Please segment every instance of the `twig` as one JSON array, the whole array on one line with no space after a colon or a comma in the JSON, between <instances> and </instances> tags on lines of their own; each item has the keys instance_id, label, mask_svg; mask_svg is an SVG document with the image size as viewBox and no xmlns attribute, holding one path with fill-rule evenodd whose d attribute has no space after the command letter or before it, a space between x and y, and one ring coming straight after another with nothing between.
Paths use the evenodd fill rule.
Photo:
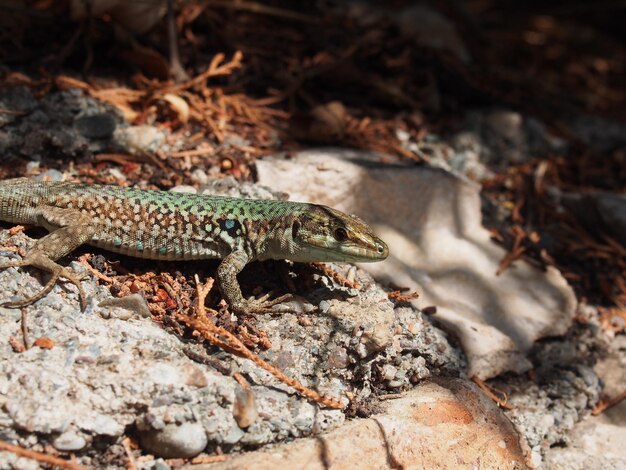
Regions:
<instances>
[{"instance_id":1,"label":"twig","mask_svg":"<svg viewBox=\"0 0 626 470\"><path fill-rule=\"evenodd\" d=\"M195 465L202 464L206 464L222 462L226 461L229 458L225 455L211 455L213 456L205 455L201 455L196 457L191 460L191 464Z\"/></svg>"},{"instance_id":2,"label":"twig","mask_svg":"<svg viewBox=\"0 0 626 470\"><path fill-rule=\"evenodd\" d=\"M310 400L335 409L343 409L344 407L340 401L326 397L304 386L294 379L287 376L278 369L265 361L251 351L234 335L225 329L214 324L207 315L204 303L207 296L214 283L214 279L209 279L205 285L201 284L196 274L197 296L197 308L195 317L181 313L176 314L176 318L195 330L207 341L216 346L250 360L285 384L293 388L303 396Z\"/></svg>"},{"instance_id":3,"label":"twig","mask_svg":"<svg viewBox=\"0 0 626 470\"><path fill-rule=\"evenodd\" d=\"M214 56L206 71L191 79L177 85L164 87L160 92L167 93L172 93L188 89L202 84L212 77L231 74L230 73L234 70L242 66L243 55L241 51L236 51L231 61L224 64L222 63L225 57L223 53L219 53Z\"/></svg>"},{"instance_id":4,"label":"twig","mask_svg":"<svg viewBox=\"0 0 626 470\"><path fill-rule=\"evenodd\" d=\"M30 342L28 336L28 328L26 320L27 318L26 313L26 309L24 306L21 310L21 327L23 339L23 342L25 350L29 350L29 344Z\"/></svg>"},{"instance_id":5,"label":"twig","mask_svg":"<svg viewBox=\"0 0 626 470\"><path fill-rule=\"evenodd\" d=\"M39 452L26 449L20 446L11 445L0 439L0 450L11 452L17 455L35 460L44 463L70 470L86 470L84 466L76 464L73 457L72 460L67 460L59 458Z\"/></svg>"},{"instance_id":6,"label":"twig","mask_svg":"<svg viewBox=\"0 0 626 470\"><path fill-rule=\"evenodd\" d=\"M312 265L323 273L343 286L346 286L353 289L360 289L361 286L358 283L351 281L338 273L329 267L324 263L318 262L309 263Z\"/></svg>"},{"instance_id":7,"label":"twig","mask_svg":"<svg viewBox=\"0 0 626 470\"><path fill-rule=\"evenodd\" d=\"M91 255L87 253L82 255L77 260L82 264L98 279L108 284L116 284L115 280L101 273L90 265L89 262Z\"/></svg>"},{"instance_id":8,"label":"twig","mask_svg":"<svg viewBox=\"0 0 626 470\"><path fill-rule=\"evenodd\" d=\"M402 398L404 395L401 393L389 393L391 394L379 395L378 394L377 398L382 401L387 400L392 400Z\"/></svg>"},{"instance_id":9,"label":"twig","mask_svg":"<svg viewBox=\"0 0 626 470\"><path fill-rule=\"evenodd\" d=\"M126 465L127 470L137 470L137 466L136 465L135 460L132 454L131 443L130 438L127 437L122 440L122 445L126 453L128 459Z\"/></svg>"},{"instance_id":10,"label":"twig","mask_svg":"<svg viewBox=\"0 0 626 470\"><path fill-rule=\"evenodd\" d=\"M607 400L601 400L594 408L591 413L594 417L602 413L608 409L616 405L621 401L626 399L626 390L616 396Z\"/></svg>"},{"instance_id":11,"label":"twig","mask_svg":"<svg viewBox=\"0 0 626 470\"><path fill-rule=\"evenodd\" d=\"M503 258L500 263L499 267L495 275L498 276L504 272L515 261L521 258L522 255L526 252L526 248L521 245L523 240L526 238L526 233L519 226L515 225L512 230L515 237L512 248L510 250Z\"/></svg>"},{"instance_id":12,"label":"twig","mask_svg":"<svg viewBox=\"0 0 626 470\"><path fill-rule=\"evenodd\" d=\"M241 387L245 390L251 391L252 390L250 385L246 380L240 373L237 372L233 374L233 378L238 382Z\"/></svg>"},{"instance_id":13,"label":"twig","mask_svg":"<svg viewBox=\"0 0 626 470\"><path fill-rule=\"evenodd\" d=\"M182 158L186 157L197 156L210 155L215 153L217 151L213 148L203 148L199 149L196 149L169 153L168 156L174 158Z\"/></svg>"},{"instance_id":14,"label":"twig","mask_svg":"<svg viewBox=\"0 0 626 470\"><path fill-rule=\"evenodd\" d=\"M175 290L171 283L177 282L167 273L163 273L161 276L162 282L161 284L167 293L176 303L177 308L181 311L183 307L182 302L179 294Z\"/></svg>"},{"instance_id":15,"label":"twig","mask_svg":"<svg viewBox=\"0 0 626 470\"><path fill-rule=\"evenodd\" d=\"M470 379L479 386L496 404L502 408L509 410L513 409L513 407L507 403L507 397L505 393L501 392L504 398L502 400L498 397L492 392L491 388L487 386L484 381L475 376Z\"/></svg>"},{"instance_id":16,"label":"twig","mask_svg":"<svg viewBox=\"0 0 626 470\"><path fill-rule=\"evenodd\" d=\"M387 294L389 299L396 302L401 303L407 303L420 297L417 292L410 292L403 295L402 290L395 290Z\"/></svg>"}]
</instances>

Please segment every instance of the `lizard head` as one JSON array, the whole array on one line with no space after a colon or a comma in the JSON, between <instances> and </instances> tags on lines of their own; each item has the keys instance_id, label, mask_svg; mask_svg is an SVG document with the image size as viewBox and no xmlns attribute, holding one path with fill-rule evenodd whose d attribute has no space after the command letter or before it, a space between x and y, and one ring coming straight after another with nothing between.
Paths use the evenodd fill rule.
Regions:
<instances>
[{"instance_id":1,"label":"lizard head","mask_svg":"<svg viewBox=\"0 0 626 470\"><path fill-rule=\"evenodd\" d=\"M308 205L308 208L292 220L291 229L291 235L293 246L294 261L305 261L314 262L318 261L345 262L372 262L384 260L389 254L388 246L374 234L372 228L360 219L356 217L322 205Z\"/></svg>"}]
</instances>

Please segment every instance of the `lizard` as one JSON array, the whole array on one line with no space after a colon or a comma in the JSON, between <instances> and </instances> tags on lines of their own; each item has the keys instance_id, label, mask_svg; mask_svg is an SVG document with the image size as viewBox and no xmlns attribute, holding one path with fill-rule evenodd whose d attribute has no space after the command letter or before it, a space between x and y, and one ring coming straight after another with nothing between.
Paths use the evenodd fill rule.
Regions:
<instances>
[{"instance_id":1,"label":"lizard","mask_svg":"<svg viewBox=\"0 0 626 470\"><path fill-rule=\"evenodd\" d=\"M288 295L269 300L270 293L258 299L244 299L237 278L238 273L253 260L285 259L297 262L371 262L384 260L389 254L388 246L374 234L370 226L357 217L323 205L286 201L237 198L68 182L48 182L25 178L16 178L0 181L0 220L12 223L42 226L51 232L38 240L22 259L0 264L0 269L31 266L50 273L52 277L39 292L22 300L4 302L1 306L17 308L32 304L49 293L60 278L65 278L78 287L81 309L86 309L87 298L79 277L70 268L59 265L56 261L84 244L127 255L147 259L175 261L221 259L215 275L224 298L234 313L260 313L272 311L272 307L288 299Z\"/></svg>"}]
</instances>

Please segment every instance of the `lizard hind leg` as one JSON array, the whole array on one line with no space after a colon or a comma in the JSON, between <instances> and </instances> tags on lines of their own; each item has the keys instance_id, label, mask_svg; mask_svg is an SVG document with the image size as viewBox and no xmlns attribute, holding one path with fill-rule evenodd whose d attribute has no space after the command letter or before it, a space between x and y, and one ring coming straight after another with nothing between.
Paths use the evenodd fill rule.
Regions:
<instances>
[{"instance_id":1,"label":"lizard hind leg","mask_svg":"<svg viewBox=\"0 0 626 470\"><path fill-rule=\"evenodd\" d=\"M64 278L76 285L79 291L81 310L85 310L87 303L87 298L78 276L70 269L57 264L56 260L64 256L79 246L91 240L97 228L81 213L71 209L62 209L51 207L41 208L38 224L47 227L52 232L38 240L21 261L15 261L0 265L0 269L12 267L31 266L53 274L51 278L41 291L30 297L20 301L5 302L2 306L17 308L31 304L48 294L60 277Z\"/></svg>"},{"instance_id":2,"label":"lizard hind leg","mask_svg":"<svg viewBox=\"0 0 626 470\"><path fill-rule=\"evenodd\" d=\"M87 304L87 298L84 289L80 283L79 277L71 270L56 263L42 253L36 251L32 251L22 260L4 264L0 264L0 269L12 267L20 267L31 266L51 273L51 277L43 288L35 294L22 300L3 302L0 306L10 308L20 308L31 304L39 300L48 294L61 276L78 287L81 307L84 312Z\"/></svg>"}]
</instances>

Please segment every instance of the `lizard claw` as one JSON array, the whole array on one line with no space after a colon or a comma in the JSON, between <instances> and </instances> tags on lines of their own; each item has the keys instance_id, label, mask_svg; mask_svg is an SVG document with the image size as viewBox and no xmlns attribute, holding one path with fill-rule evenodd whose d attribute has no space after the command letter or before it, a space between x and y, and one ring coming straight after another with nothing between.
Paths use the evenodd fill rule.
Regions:
<instances>
[{"instance_id":1,"label":"lizard claw","mask_svg":"<svg viewBox=\"0 0 626 470\"><path fill-rule=\"evenodd\" d=\"M78 288L81 308L83 312L87 306L87 296L80 282L82 278L80 278L70 269L59 265L49 260L45 260L41 263L39 258L32 260L26 259L11 262L0 265L0 270L6 268L31 266L42 269L51 273L51 277L42 289L34 295L21 300L2 302L0 307L13 308L19 308L27 306L39 300L48 294L61 276L73 284Z\"/></svg>"},{"instance_id":2,"label":"lizard claw","mask_svg":"<svg viewBox=\"0 0 626 470\"><path fill-rule=\"evenodd\" d=\"M268 300L271 296L273 292L270 292L257 299L252 298L245 300L238 306L232 306L236 313L247 314L254 314L275 313L278 311L272 308L278 304L294 299L290 293L276 298L272 300Z\"/></svg>"}]
</instances>

